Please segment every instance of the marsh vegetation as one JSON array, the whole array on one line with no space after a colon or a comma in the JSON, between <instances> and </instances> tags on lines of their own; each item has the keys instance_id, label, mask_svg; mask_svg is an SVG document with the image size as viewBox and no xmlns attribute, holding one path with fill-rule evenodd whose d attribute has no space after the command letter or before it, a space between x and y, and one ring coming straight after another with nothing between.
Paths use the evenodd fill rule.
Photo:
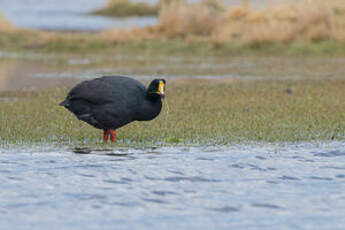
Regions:
<instances>
[{"instance_id":1,"label":"marsh vegetation","mask_svg":"<svg viewBox=\"0 0 345 230\"><path fill-rule=\"evenodd\" d=\"M330 1L301 1L297 4L271 4L259 9L251 7L250 1L240 6L227 6L216 0L207 0L190 4L184 1L163 1L159 3L158 25L141 28L111 29L95 33L64 33L33 31L16 29L3 20L0 29L1 36L0 45L2 49L14 49L55 52L71 51L76 52L91 52L120 48L132 50L142 50L154 53L158 51L168 53L172 52L187 53L194 55L216 53L226 55L252 54L273 55L341 55L345 53L345 4L341 1L334 0ZM121 4L138 4L125 1L120 1Z\"/></svg>"},{"instance_id":2,"label":"marsh vegetation","mask_svg":"<svg viewBox=\"0 0 345 230\"><path fill-rule=\"evenodd\" d=\"M91 65L73 64L80 68L103 68L107 65L102 62L111 62L115 68L112 74L133 75L148 75L179 76L183 78L169 78L167 86L167 104L158 119L145 123L133 123L119 130L119 145L138 144L174 144L178 143L221 144L244 141L283 141L344 140L345 125L344 90L344 61L342 57L345 53L344 4L340 1L303 1L295 5L273 5L260 9L253 9L247 4L237 7L225 6L217 1L206 1L190 4L183 1L174 1L159 6L159 23L152 27L102 31L97 33L65 33L34 31L15 28L3 20L0 32L0 49L11 54L15 53L18 59L29 59L34 56L42 62L50 62L63 68L70 68L70 59L82 60L95 63ZM101 143L100 132L79 121L73 116L57 105L66 95L68 88L54 88L50 90L1 92L0 117L2 125L0 128L2 143L32 142L81 143ZM284 62L283 56L288 56L294 62ZM244 67L250 63L256 63L250 70ZM216 78L228 75L238 76L234 78ZM206 75L208 79L193 78Z\"/></svg>"},{"instance_id":3,"label":"marsh vegetation","mask_svg":"<svg viewBox=\"0 0 345 230\"><path fill-rule=\"evenodd\" d=\"M136 39L147 38L149 35L156 38L179 38L189 41L195 41L206 40L216 45L235 41L254 46L259 44L272 42L275 43L286 44L297 41L304 42L318 42L328 40L344 41L345 37L345 2L338 0L324 1L320 0L312 1L304 0L297 3L273 3L259 9L251 7L250 1L243 1L242 6L229 6L225 5L219 0L205 0L192 3L182 0L176 0L174 1L160 1L156 6L158 18L158 25L148 28L141 29L142 36L134 36ZM122 9L116 5L123 4L133 6L137 4L139 9L145 9L145 7L139 7L140 3L133 3L129 1L117 0L110 0L106 9ZM129 10L129 15L136 14ZM124 17L126 11L121 10ZM134 28L133 33L139 32ZM114 40L116 38L115 33L113 33ZM139 15L143 14L138 12Z\"/></svg>"},{"instance_id":4,"label":"marsh vegetation","mask_svg":"<svg viewBox=\"0 0 345 230\"><path fill-rule=\"evenodd\" d=\"M116 17L121 17L140 16L157 16L158 12L158 6L149 4L144 2L138 2L134 3L130 0L109 0L107 5L103 8L92 12L94 14L98 15L102 15Z\"/></svg>"},{"instance_id":5,"label":"marsh vegetation","mask_svg":"<svg viewBox=\"0 0 345 230\"><path fill-rule=\"evenodd\" d=\"M244 141L266 141L271 142L284 141L343 140L345 129L345 104L343 103L345 79L331 80L268 80L252 81L227 79L217 80L197 80L185 79L168 81L168 87L166 103L163 110L158 118L150 122L135 122L118 130L118 145L166 145L179 143L184 144L225 144ZM67 88L62 88L46 91L1 93L1 97L8 99L0 103L1 124L7 124L0 127L1 137L7 143L25 143L46 142L55 143L84 143L93 144L102 143L101 132L78 120L72 115L62 108L57 106L67 93Z\"/></svg>"}]
</instances>

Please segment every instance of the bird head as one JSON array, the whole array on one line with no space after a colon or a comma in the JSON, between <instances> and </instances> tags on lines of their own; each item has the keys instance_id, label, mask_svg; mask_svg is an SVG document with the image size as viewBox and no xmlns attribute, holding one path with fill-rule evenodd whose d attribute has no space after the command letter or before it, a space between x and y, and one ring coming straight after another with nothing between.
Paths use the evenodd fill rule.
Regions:
<instances>
[{"instance_id":1,"label":"bird head","mask_svg":"<svg viewBox=\"0 0 345 230\"><path fill-rule=\"evenodd\" d=\"M148 88L148 93L153 96L154 95L159 95L161 99L165 97L165 89L166 81L163 79L154 79L150 84Z\"/></svg>"}]
</instances>

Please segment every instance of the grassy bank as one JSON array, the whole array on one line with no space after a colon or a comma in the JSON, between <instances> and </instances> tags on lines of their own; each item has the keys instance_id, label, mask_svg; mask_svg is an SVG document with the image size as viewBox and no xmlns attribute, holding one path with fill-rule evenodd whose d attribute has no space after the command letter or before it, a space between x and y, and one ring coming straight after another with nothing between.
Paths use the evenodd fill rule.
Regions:
<instances>
[{"instance_id":1,"label":"grassy bank","mask_svg":"<svg viewBox=\"0 0 345 230\"><path fill-rule=\"evenodd\" d=\"M182 55L207 56L254 55L345 55L345 4L341 1L335 0L327 1L317 0L313 1L303 0L294 5L282 4L272 4L260 9L253 9L249 3L236 7L225 6L216 0L207 0L189 4L184 1L165 1L160 5L158 25L143 28L119 29L113 29L96 33L58 33L34 31L16 29L4 21L4 26L0 26L0 49L21 52L30 51L46 53L89 54L106 52L124 54L138 54L142 53L154 55L158 54L167 55L177 54Z\"/></svg>"},{"instance_id":2,"label":"grassy bank","mask_svg":"<svg viewBox=\"0 0 345 230\"><path fill-rule=\"evenodd\" d=\"M180 38L187 41L204 40L216 44L222 44L230 42L238 42L250 45L256 45L264 43L273 43L286 44L297 41L312 42L330 40L345 41L345 3L340 0L331 0L327 1L321 0L302 0L295 3L272 3L259 9L251 7L250 1L243 1L242 6L226 6L219 0L205 0L192 3L182 0L171 0L169 1L161 1L159 5L158 21L158 25L143 30L149 30L150 35L156 38ZM127 1L116 0L109 3L108 8L119 9L126 15L125 11L119 8L114 6L119 3L131 6L136 4Z\"/></svg>"},{"instance_id":3,"label":"grassy bank","mask_svg":"<svg viewBox=\"0 0 345 230\"><path fill-rule=\"evenodd\" d=\"M345 5L344 1L338 0L332 0L328 1L318 0L311 1L307 0L298 1L297 3L290 3L270 4L261 9L253 9L250 5L250 1L238 7L225 6L216 0L207 0L190 4L183 1L174 1L170 4L162 7L157 30L169 37L184 37L190 40L201 38L206 38L215 43L222 43L232 41L240 41L244 43L253 45L268 42L286 44L296 41L321 41L333 39L334 40L345 41Z\"/></svg>"},{"instance_id":4,"label":"grassy bank","mask_svg":"<svg viewBox=\"0 0 345 230\"><path fill-rule=\"evenodd\" d=\"M208 57L213 56L253 55L267 55L282 56L286 55L299 56L345 56L345 42L334 40L330 40L314 42L307 42L297 41L285 44L270 42L266 42L255 44L247 44L239 42L230 42L219 44L211 43L208 41L192 41L188 42L182 39L176 38L169 39L149 38L144 39L140 38L141 32L130 32L135 38L126 40L126 33L114 32L109 31L96 34L69 34L51 33L23 30L17 30L10 32L0 32L0 49L2 50L22 53L31 52L46 54L87 55L93 56L94 55L112 54L123 55L165 55L200 56ZM144 37L150 35L145 32Z\"/></svg>"},{"instance_id":5,"label":"grassy bank","mask_svg":"<svg viewBox=\"0 0 345 230\"><path fill-rule=\"evenodd\" d=\"M118 130L118 145L163 145L192 143L197 144L225 144L244 141L266 141L270 142L285 141L345 140L345 104L343 104L345 80L279 81L249 81L224 79L218 81L196 80L172 80L168 82L167 97L169 108L164 103L164 109L158 118L149 122L135 122ZM102 138L102 132L78 120L65 109L56 105L65 97L67 89L55 89L57 90L25 93L21 92L1 93L0 114L1 123L0 130L1 144L16 143L56 143L64 144L77 143L101 144Z\"/></svg>"}]
</instances>

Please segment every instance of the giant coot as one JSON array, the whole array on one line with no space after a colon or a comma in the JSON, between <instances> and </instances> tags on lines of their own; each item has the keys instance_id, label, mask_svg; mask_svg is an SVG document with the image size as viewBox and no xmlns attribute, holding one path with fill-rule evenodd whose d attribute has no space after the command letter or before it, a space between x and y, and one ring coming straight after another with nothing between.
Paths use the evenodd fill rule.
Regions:
<instances>
[{"instance_id":1,"label":"giant coot","mask_svg":"<svg viewBox=\"0 0 345 230\"><path fill-rule=\"evenodd\" d=\"M162 106L161 98L164 98L165 86L166 83L164 79L154 79L149 85L147 89L142 83L132 78L120 76L105 76L95 79L81 82L71 89L66 98L60 105L65 107L77 116L77 118L99 129L104 129L104 141L106 142L111 134L112 142L116 141L116 129L121 127L133 121L148 121L153 119L160 114Z\"/></svg>"}]
</instances>

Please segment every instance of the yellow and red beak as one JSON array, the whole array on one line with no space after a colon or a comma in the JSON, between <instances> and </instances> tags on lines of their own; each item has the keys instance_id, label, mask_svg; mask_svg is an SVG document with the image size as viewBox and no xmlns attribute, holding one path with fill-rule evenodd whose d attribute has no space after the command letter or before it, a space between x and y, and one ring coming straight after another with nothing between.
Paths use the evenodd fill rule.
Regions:
<instances>
[{"instance_id":1,"label":"yellow and red beak","mask_svg":"<svg viewBox=\"0 0 345 230\"><path fill-rule=\"evenodd\" d=\"M158 92L157 92L161 97L162 98L166 97L165 96L165 85L164 81L161 80L159 83L158 90Z\"/></svg>"}]
</instances>

